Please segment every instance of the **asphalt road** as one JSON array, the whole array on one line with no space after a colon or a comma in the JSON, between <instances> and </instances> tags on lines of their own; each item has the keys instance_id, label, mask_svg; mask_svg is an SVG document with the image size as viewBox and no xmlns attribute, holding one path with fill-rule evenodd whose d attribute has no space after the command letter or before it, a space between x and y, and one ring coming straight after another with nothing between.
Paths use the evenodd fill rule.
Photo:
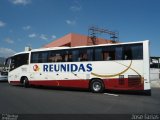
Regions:
<instances>
[{"instance_id":1,"label":"asphalt road","mask_svg":"<svg viewBox=\"0 0 160 120\"><path fill-rule=\"evenodd\" d=\"M152 89L152 96L137 95L121 94L107 94L109 93L99 94L91 93L87 91L67 90L37 88L33 87L29 88L25 88L18 86L12 86L5 82L0 82L0 113L4 113L29 114L96 114L120 114L147 113L151 113L151 114L155 113L160 113L160 89L156 88Z\"/></svg>"}]
</instances>

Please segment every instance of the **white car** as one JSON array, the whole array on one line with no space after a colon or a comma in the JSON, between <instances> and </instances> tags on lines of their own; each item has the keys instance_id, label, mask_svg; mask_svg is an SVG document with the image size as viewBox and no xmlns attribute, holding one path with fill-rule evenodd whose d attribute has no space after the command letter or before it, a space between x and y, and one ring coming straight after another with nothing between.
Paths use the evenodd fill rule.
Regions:
<instances>
[{"instance_id":1,"label":"white car","mask_svg":"<svg viewBox=\"0 0 160 120\"><path fill-rule=\"evenodd\" d=\"M0 81L8 81L8 72L0 72Z\"/></svg>"}]
</instances>

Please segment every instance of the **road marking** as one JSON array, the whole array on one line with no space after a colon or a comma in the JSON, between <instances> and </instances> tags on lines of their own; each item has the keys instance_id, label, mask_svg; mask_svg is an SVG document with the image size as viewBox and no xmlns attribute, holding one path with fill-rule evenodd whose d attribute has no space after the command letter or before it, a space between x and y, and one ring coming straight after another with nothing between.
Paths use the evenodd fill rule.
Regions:
<instances>
[{"instance_id":1,"label":"road marking","mask_svg":"<svg viewBox=\"0 0 160 120\"><path fill-rule=\"evenodd\" d=\"M104 93L104 94L112 96L114 96L118 97L119 95L107 93Z\"/></svg>"}]
</instances>

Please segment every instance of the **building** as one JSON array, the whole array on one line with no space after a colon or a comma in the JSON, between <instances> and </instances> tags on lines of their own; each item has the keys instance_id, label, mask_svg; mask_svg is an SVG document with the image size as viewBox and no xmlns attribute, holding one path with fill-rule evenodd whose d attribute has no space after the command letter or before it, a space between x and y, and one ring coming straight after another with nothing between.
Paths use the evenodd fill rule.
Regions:
<instances>
[{"instance_id":1,"label":"building","mask_svg":"<svg viewBox=\"0 0 160 120\"><path fill-rule=\"evenodd\" d=\"M103 39L102 38L98 38L94 39L94 40L90 38L87 36L73 33L69 33L71 34L68 34L56 40L55 40L52 42L48 44L43 46L44 47L46 48L51 47L61 47L66 46L70 47L81 46L85 46L92 45L97 44L95 45L100 44L115 43L115 41Z\"/></svg>"},{"instance_id":2,"label":"building","mask_svg":"<svg viewBox=\"0 0 160 120\"><path fill-rule=\"evenodd\" d=\"M151 86L154 87L160 87L160 57L150 57L150 74Z\"/></svg>"},{"instance_id":3,"label":"building","mask_svg":"<svg viewBox=\"0 0 160 120\"><path fill-rule=\"evenodd\" d=\"M160 81L160 57L150 57L150 76L151 80L154 80L159 79Z\"/></svg>"}]
</instances>

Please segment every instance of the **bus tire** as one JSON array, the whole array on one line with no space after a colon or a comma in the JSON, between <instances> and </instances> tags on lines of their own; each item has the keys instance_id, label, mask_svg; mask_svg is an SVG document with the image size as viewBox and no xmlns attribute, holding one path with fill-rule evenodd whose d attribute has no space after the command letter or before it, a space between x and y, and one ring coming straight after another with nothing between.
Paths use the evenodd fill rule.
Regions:
<instances>
[{"instance_id":1,"label":"bus tire","mask_svg":"<svg viewBox=\"0 0 160 120\"><path fill-rule=\"evenodd\" d=\"M22 81L22 85L26 88L29 87L29 82L27 77L23 77Z\"/></svg>"},{"instance_id":2,"label":"bus tire","mask_svg":"<svg viewBox=\"0 0 160 120\"><path fill-rule=\"evenodd\" d=\"M104 90L104 84L102 80L98 79L95 79L91 81L90 84L90 90L94 93L102 93Z\"/></svg>"}]
</instances>

